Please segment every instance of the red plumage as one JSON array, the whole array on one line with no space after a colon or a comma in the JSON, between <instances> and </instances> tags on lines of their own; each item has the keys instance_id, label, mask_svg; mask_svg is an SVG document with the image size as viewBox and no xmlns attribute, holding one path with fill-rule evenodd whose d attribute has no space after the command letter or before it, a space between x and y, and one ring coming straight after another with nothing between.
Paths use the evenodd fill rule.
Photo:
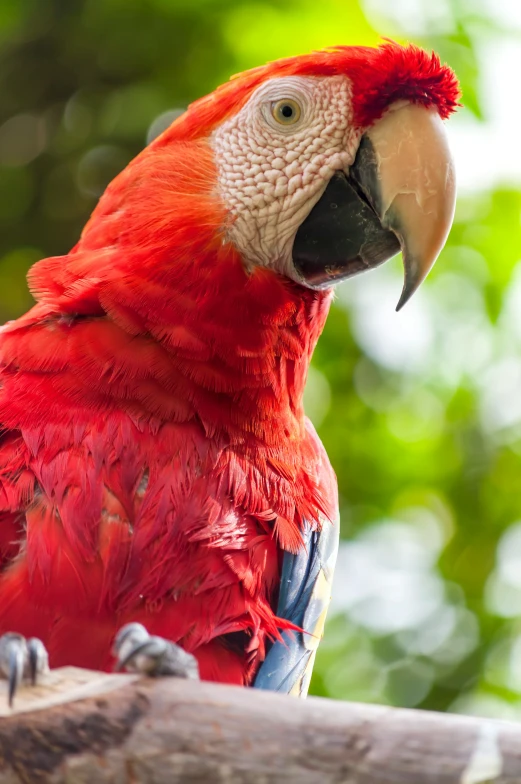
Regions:
<instances>
[{"instance_id":1,"label":"red plumage","mask_svg":"<svg viewBox=\"0 0 521 784\"><path fill-rule=\"evenodd\" d=\"M282 550L297 550L304 519L316 526L336 513L335 479L321 444L303 414L302 399L308 365L328 311L331 293L310 291L264 268L247 275L238 253L224 239L229 216L216 194L216 168L207 139L210 130L240 106L260 82L277 74L349 74L353 80L356 123L366 124L378 117L390 101L401 97L436 104L442 116L452 111L459 95L448 70L420 50L387 44L378 49L340 49L282 61L242 75L198 102L109 185L75 248L66 256L42 260L29 272L29 283L37 302L31 311L1 330L0 447L0 632L11 630L40 637L48 647L52 666L70 664L98 668L111 667L110 644L118 627L134 619L196 654L204 678L248 684L264 654L265 644L285 626L275 615Z\"/></svg>"}]
</instances>

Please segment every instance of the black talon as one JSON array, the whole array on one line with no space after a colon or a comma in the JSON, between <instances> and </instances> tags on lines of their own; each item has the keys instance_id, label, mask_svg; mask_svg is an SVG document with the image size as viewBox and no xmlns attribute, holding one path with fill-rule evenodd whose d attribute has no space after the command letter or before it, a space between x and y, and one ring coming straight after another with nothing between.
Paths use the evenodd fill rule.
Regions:
<instances>
[{"instance_id":1,"label":"black talon","mask_svg":"<svg viewBox=\"0 0 521 784\"><path fill-rule=\"evenodd\" d=\"M25 653L21 645L11 644L9 652L9 665L8 688L8 703L10 708L12 708L15 694L18 687L23 677Z\"/></svg>"},{"instance_id":2,"label":"black talon","mask_svg":"<svg viewBox=\"0 0 521 784\"><path fill-rule=\"evenodd\" d=\"M42 642L37 638L32 638L27 641L28 661L28 673L32 686L36 685L38 675L48 670L48 657L47 652Z\"/></svg>"},{"instance_id":3,"label":"black talon","mask_svg":"<svg viewBox=\"0 0 521 784\"><path fill-rule=\"evenodd\" d=\"M31 685L36 685L38 662L38 655L35 647L28 647L29 655L29 673Z\"/></svg>"}]
</instances>

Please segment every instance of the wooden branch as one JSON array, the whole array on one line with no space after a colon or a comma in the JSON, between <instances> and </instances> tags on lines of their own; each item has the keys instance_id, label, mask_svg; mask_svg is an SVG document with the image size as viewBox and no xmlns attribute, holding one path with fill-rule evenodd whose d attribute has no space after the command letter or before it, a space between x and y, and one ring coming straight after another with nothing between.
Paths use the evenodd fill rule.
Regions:
<instances>
[{"instance_id":1,"label":"wooden branch","mask_svg":"<svg viewBox=\"0 0 521 784\"><path fill-rule=\"evenodd\" d=\"M266 692L174 679L149 680L127 675L109 675L71 668L53 671L45 685L20 691L13 711L6 709L4 694L0 692L0 784L42 784L176 784L180 782L207 784L269 784L279 782L286 784L424 784L519 784L521 780L521 724L309 698L307 702Z\"/></svg>"}]
</instances>

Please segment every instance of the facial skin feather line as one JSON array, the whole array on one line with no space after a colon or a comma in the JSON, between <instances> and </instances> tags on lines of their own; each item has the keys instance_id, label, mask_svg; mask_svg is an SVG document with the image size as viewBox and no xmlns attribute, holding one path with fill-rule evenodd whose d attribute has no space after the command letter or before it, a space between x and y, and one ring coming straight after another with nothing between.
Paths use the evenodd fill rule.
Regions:
<instances>
[{"instance_id":1,"label":"facial skin feather line","mask_svg":"<svg viewBox=\"0 0 521 784\"><path fill-rule=\"evenodd\" d=\"M51 667L67 664L109 670L115 663L157 675L171 673L304 695L327 609L338 539L337 483L323 447L303 410L303 395L310 358L325 322L335 282L381 263L403 248L405 273L404 302L430 270L451 225L455 179L441 124L456 107L459 95L455 75L432 54L388 42L378 48L341 47L272 63L238 76L194 104L110 183L71 253L37 262L28 275L36 306L0 331L0 635L0 666L13 694L19 681L38 678L46 667L46 648Z\"/></svg>"},{"instance_id":2,"label":"facial skin feather line","mask_svg":"<svg viewBox=\"0 0 521 784\"><path fill-rule=\"evenodd\" d=\"M292 245L297 228L323 193L328 182L335 171L348 169L354 159L362 132L350 125L351 115L349 82L345 76L317 78L291 77L270 80L259 88L247 104L235 115L214 131L211 144L219 161L219 190L235 219L227 232L229 239L240 251L247 264L273 267L292 278ZM297 125L282 126L271 118L270 106L284 98L297 101L301 107L301 115Z\"/></svg>"}]
</instances>

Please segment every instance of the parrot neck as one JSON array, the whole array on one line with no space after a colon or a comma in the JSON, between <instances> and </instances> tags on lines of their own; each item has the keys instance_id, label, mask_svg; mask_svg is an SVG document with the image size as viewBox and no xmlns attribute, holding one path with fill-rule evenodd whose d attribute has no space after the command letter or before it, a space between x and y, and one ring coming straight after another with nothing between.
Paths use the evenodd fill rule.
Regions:
<instances>
[{"instance_id":1,"label":"parrot neck","mask_svg":"<svg viewBox=\"0 0 521 784\"><path fill-rule=\"evenodd\" d=\"M99 404L93 390L120 409L127 407L141 419L182 422L199 421L207 435L222 434L226 443L263 445L269 448L305 438L303 394L312 353L326 320L332 293L309 290L262 267L248 274L237 251L221 243L202 254L173 262L167 251L123 253L118 249L97 250L95 274L88 276L90 251L83 252L81 244L66 257L42 260L30 273L32 289L41 302L16 325L36 319L41 323L57 317L63 328L64 352L85 358L90 379L78 379L86 403Z\"/></svg>"},{"instance_id":2,"label":"parrot neck","mask_svg":"<svg viewBox=\"0 0 521 784\"><path fill-rule=\"evenodd\" d=\"M239 253L225 238L230 216L216 194L217 175L212 151L205 141L171 145L159 138L127 167L107 188L75 248L65 257L46 258L31 269L28 282L38 304L25 320L57 318L67 322L66 339L72 366L83 356L91 377L83 379L82 396L93 395L97 389L103 401L112 399L114 407L131 409L133 416L164 421L199 421L207 434L223 433L225 441L265 443L268 447L304 437L303 393L312 352L325 323L332 293L311 291L263 267L247 272Z\"/></svg>"},{"instance_id":3,"label":"parrot neck","mask_svg":"<svg viewBox=\"0 0 521 784\"><path fill-rule=\"evenodd\" d=\"M216 260L207 281L198 276L188 291L173 297L175 304L168 329L152 330L173 359L176 369L191 386L189 398L208 433L224 428L228 436L241 441L253 439L271 445L305 437L303 397L311 357L326 320L332 295L328 292L316 292L298 285L266 269L258 269L247 275L240 258L233 252L224 257Z\"/></svg>"},{"instance_id":4,"label":"parrot neck","mask_svg":"<svg viewBox=\"0 0 521 784\"><path fill-rule=\"evenodd\" d=\"M133 311L146 325L146 331L168 356L173 371L163 386L165 391L172 389L183 410L174 410L174 418L193 417L201 422L207 434L223 433L228 442L271 446L303 438L305 431L303 395L312 353L325 323L331 299L331 293L311 291L264 268L247 273L240 257L233 249L222 247L196 264L190 259L190 267L173 283L171 275L156 276L147 301L147 284L138 285L139 297L134 300Z\"/></svg>"}]
</instances>

